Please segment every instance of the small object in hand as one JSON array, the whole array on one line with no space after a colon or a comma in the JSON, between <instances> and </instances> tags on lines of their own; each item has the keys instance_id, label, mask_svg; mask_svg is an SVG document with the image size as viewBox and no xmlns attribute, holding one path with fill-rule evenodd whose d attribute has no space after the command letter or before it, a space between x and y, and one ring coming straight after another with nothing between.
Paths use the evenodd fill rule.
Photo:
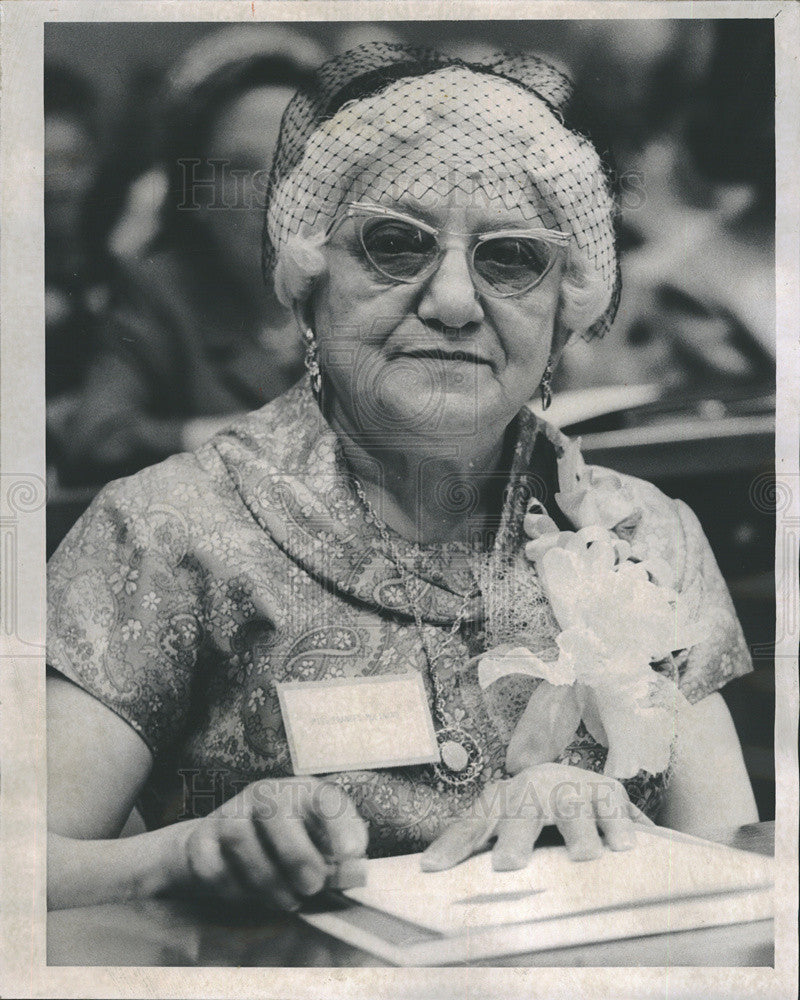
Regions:
<instances>
[{"instance_id":1,"label":"small object in hand","mask_svg":"<svg viewBox=\"0 0 800 1000\"><path fill-rule=\"evenodd\" d=\"M349 858L336 862L328 861L328 872L325 883L325 890L343 890L363 886L367 884L365 858Z\"/></svg>"},{"instance_id":2,"label":"small object in hand","mask_svg":"<svg viewBox=\"0 0 800 1000\"><path fill-rule=\"evenodd\" d=\"M440 755L443 763L450 770L456 772L461 772L466 768L469 762L469 758L467 750L460 744L452 740L447 740L441 747Z\"/></svg>"}]
</instances>

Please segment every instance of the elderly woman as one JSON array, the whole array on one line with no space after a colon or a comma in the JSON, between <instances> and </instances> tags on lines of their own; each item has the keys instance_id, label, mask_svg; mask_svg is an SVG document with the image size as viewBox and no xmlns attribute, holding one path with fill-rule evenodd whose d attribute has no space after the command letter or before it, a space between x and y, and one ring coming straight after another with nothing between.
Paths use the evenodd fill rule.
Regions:
<instances>
[{"instance_id":1,"label":"elderly woman","mask_svg":"<svg viewBox=\"0 0 800 1000\"><path fill-rule=\"evenodd\" d=\"M501 56L482 65L375 43L324 64L311 91L297 95L285 114L268 199L266 258L279 299L293 310L306 343L307 379L203 446L106 487L51 561L49 657L50 902L54 907L190 889L293 908L325 886L358 879L361 856L422 850L425 869L446 868L491 843L496 868L523 867L544 825L556 825L576 861L633 846L635 824L652 820L707 836L757 818L734 727L716 690L750 664L723 580L693 514L646 483L583 466L577 448L528 409L537 389L546 405L552 371L568 338L605 332L619 299L611 194L595 147L568 125L568 81L538 58ZM118 837L137 803L148 831Z\"/></svg>"}]
</instances>

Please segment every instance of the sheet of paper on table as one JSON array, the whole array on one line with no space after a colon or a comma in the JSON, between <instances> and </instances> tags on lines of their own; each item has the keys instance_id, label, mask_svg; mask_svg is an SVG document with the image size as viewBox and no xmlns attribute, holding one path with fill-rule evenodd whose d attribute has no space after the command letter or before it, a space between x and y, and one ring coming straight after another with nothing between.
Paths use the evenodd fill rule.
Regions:
<instances>
[{"instance_id":1,"label":"sheet of paper on table","mask_svg":"<svg viewBox=\"0 0 800 1000\"><path fill-rule=\"evenodd\" d=\"M563 847L538 847L526 869L514 872L493 872L489 852L476 856L447 872L423 873L417 854L369 861L367 886L346 891L348 902L339 909L307 916L311 923L393 963L407 965L441 964L679 930L746 922L771 917L773 910L773 859L659 831L655 834L637 831L637 845L632 851L616 853L607 850L596 861L572 863Z\"/></svg>"}]
</instances>

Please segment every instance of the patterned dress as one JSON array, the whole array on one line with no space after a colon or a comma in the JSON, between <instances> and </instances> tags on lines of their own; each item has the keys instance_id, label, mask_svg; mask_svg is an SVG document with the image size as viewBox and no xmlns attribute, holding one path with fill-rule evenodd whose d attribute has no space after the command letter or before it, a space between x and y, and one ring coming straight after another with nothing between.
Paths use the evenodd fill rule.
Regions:
<instances>
[{"instance_id":1,"label":"patterned dress","mask_svg":"<svg viewBox=\"0 0 800 1000\"><path fill-rule=\"evenodd\" d=\"M369 825L371 855L421 850L448 820L464 811L486 783L505 777L505 748L538 680L520 676L504 678L483 691L477 683L476 656L490 643L512 639L521 622L543 658L554 654L558 626L531 564L523 557L523 516L534 495L562 525L566 520L555 504L558 456L568 441L525 409L509 428L510 466L499 528L489 556L473 553L469 541L418 547L393 534L395 553L405 565L406 586L379 530L352 488L336 439L304 381L265 407L244 418L194 453L180 455L106 487L61 545L49 564L48 664L128 721L153 752L154 764L140 806L150 828L208 812L255 779L289 777L292 768L275 682L361 677L419 671L431 699L430 654L440 682L444 722L469 732L481 749L482 770L463 787L444 782L432 764L332 775L352 796ZM705 641L668 666L687 698L694 702L751 668L743 636L714 558L696 519L686 506L638 479L611 476L640 514L634 540L648 555L662 557L673 567L679 587L712 624ZM669 775L640 773L626 783L631 799L652 816L658 812ZM602 771L606 753L580 725L560 761ZM465 626L449 644L446 638L478 577L484 594L469 605ZM422 637L409 604L410 579L423 631ZM469 498L461 497L465 519L469 523ZM485 586L485 565L495 577Z\"/></svg>"}]
</instances>

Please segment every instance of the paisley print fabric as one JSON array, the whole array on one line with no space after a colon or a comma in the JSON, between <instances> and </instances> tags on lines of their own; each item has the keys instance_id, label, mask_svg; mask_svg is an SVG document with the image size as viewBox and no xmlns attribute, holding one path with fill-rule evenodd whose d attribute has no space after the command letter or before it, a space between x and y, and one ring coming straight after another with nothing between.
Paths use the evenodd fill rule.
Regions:
<instances>
[{"instance_id":1,"label":"paisley print fabric","mask_svg":"<svg viewBox=\"0 0 800 1000\"><path fill-rule=\"evenodd\" d=\"M525 410L510 428L515 440L500 527L488 558L465 542L419 547L393 535L421 613L424 645L400 578L374 522L355 495L332 432L304 381L275 401L239 421L193 454L183 454L105 487L50 561L48 663L126 720L152 750L155 765L140 805L150 827L209 812L252 780L292 775L291 761L276 693L276 681L342 678L420 671L432 697L425 647L434 655L446 723L467 730L482 747L484 768L472 784L459 788L444 785L431 765L332 775L352 796L370 825L372 855L421 850L449 819L467 808L487 782L503 778L506 745L537 681L510 676L481 692L475 662L492 630L485 608L511 600L528 608L526 636L534 636L539 655L554 655L558 628L530 563L523 557L522 518L533 494L564 522L554 503L556 455L566 439ZM679 586L714 623L706 641L681 660L665 664L692 702L751 668L745 644L722 578L694 514L647 483L620 476L620 484L641 511L636 542L674 565ZM632 799L652 816L658 812L668 776L641 773L627 784ZM606 753L581 726L560 760L601 771ZM491 601L476 597L468 605L464 629L445 647L445 640L476 578Z\"/></svg>"}]
</instances>

